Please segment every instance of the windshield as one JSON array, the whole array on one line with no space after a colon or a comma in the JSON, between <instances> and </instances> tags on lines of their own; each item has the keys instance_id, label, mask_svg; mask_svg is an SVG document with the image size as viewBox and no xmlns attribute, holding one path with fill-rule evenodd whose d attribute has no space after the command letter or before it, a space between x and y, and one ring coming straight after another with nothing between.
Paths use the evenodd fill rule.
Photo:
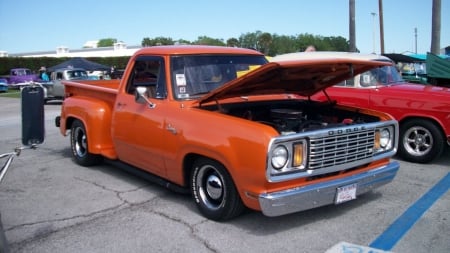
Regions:
<instances>
[{"instance_id":1,"label":"windshield","mask_svg":"<svg viewBox=\"0 0 450 253\"><path fill-rule=\"evenodd\" d=\"M175 99L190 99L199 97L215 89L232 80L245 74L251 70L267 63L267 59L263 56L237 55L190 55L186 56L173 56L171 59L171 68L172 82Z\"/></svg>"},{"instance_id":2,"label":"windshield","mask_svg":"<svg viewBox=\"0 0 450 253\"><path fill-rule=\"evenodd\" d=\"M376 68L361 74L361 81L360 79L361 86L365 86L365 87L369 86L382 85L388 85L396 83L400 83L405 82L397 70L394 66L385 66L377 68Z\"/></svg>"},{"instance_id":3,"label":"windshield","mask_svg":"<svg viewBox=\"0 0 450 253\"><path fill-rule=\"evenodd\" d=\"M17 69L15 70L14 70L12 74L18 76L32 75L31 70L27 69Z\"/></svg>"},{"instance_id":4,"label":"windshield","mask_svg":"<svg viewBox=\"0 0 450 253\"><path fill-rule=\"evenodd\" d=\"M69 80L82 79L88 79L88 75L86 71L80 70L71 70L73 71L68 71L67 74Z\"/></svg>"}]
</instances>

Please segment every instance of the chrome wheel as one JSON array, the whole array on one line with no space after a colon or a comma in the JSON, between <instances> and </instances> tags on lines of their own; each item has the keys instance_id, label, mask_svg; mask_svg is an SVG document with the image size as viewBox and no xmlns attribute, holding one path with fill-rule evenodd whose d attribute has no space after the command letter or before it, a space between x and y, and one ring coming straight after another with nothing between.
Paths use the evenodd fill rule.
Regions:
<instances>
[{"instance_id":1,"label":"chrome wheel","mask_svg":"<svg viewBox=\"0 0 450 253\"><path fill-rule=\"evenodd\" d=\"M239 215L245 208L232 179L230 175L224 166L216 161L206 158L199 158L195 162L190 175L190 183L192 195L195 202L201 213L207 218L220 221L230 219Z\"/></svg>"},{"instance_id":2,"label":"chrome wheel","mask_svg":"<svg viewBox=\"0 0 450 253\"><path fill-rule=\"evenodd\" d=\"M79 164L83 166L89 166L98 164L102 162L102 157L99 155L90 153L89 149L88 140L86 129L83 123L79 120L75 120L72 124L71 129L71 144L72 154L75 161Z\"/></svg>"},{"instance_id":3,"label":"chrome wheel","mask_svg":"<svg viewBox=\"0 0 450 253\"><path fill-rule=\"evenodd\" d=\"M76 155L80 157L84 157L87 153L87 148L86 135L84 131L85 130L80 127L76 127L78 128L74 129L74 137L73 135L74 141L74 152L76 152Z\"/></svg>"},{"instance_id":4,"label":"chrome wheel","mask_svg":"<svg viewBox=\"0 0 450 253\"><path fill-rule=\"evenodd\" d=\"M409 153L415 156L421 156L425 155L430 152L430 151L433 146L433 141L434 143L433 137L430 131L423 127L417 126L409 129L405 132L403 139L403 145L407 151Z\"/></svg>"},{"instance_id":5,"label":"chrome wheel","mask_svg":"<svg viewBox=\"0 0 450 253\"><path fill-rule=\"evenodd\" d=\"M398 154L404 159L411 162L426 163L441 155L445 146L445 137L443 132L439 125L430 120L416 118L418 119L411 119L400 123L400 142L398 148Z\"/></svg>"},{"instance_id":6,"label":"chrome wheel","mask_svg":"<svg viewBox=\"0 0 450 253\"><path fill-rule=\"evenodd\" d=\"M201 167L197 176L196 182L199 182L198 190L199 196L201 200L207 207L211 209L216 210L222 206L224 197L223 180L214 167L208 165L204 165L206 166Z\"/></svg>"}]
</instances>

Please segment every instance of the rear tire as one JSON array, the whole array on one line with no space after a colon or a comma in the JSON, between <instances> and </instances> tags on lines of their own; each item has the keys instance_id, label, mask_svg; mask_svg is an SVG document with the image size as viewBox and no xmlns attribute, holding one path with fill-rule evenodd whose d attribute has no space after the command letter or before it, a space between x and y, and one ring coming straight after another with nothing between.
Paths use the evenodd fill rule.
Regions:
<instances>
[{"instance_id":1,"label":"rear tire","mask_svg":"<svg viewBox=\"0 0 450 253\"><path fill-rule=\"evenodd\" d=\"M194 167L190 176L190 184L193 198L200 212L209 219L219 221L229 220L241 214L245 208L231 177L223 165L213 160L205 158L200 158L194 163Z\"/></svg>"},{"instance_id":2,"label":"rear tire","mask_svg":"<svg viewBox=\"0 0 450 253\"><path fill-rule=\"evenodd\" d=\"M71 148L73 157L76 163L83 166L91 166L96 165L102 162L102 157L99 155L91 154L88 149L88 139L86 129L83 123L79 120L75 120L72 125L71 130Z\"/></svg>"},{"instance_id":3,"label":"rear tire","mask_svg":"<svg viewBox=\"0 0 450 253\"><path fill-rule=\"evenodd\" d=\"M418 163L427 163L441 155L444 149L445 143L444 137L440 129L431 121L423 119L413 119L401 124L400 129L399 154L401 158L408 161Z\"/></svg>"}]
</instances>

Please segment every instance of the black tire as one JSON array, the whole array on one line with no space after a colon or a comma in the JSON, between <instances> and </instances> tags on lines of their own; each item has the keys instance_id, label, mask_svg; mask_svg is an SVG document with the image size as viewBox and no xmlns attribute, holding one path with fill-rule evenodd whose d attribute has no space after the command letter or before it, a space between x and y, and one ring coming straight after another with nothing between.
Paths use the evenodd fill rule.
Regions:
<instances>
[{"instance_id":1,"label":"black tire","mask_svg":"<svg viewBox=\"0 0 450 253\"><path fill-rule=\"evenodd\" d=\"M96 165L102 162L102 157L99 155L91 154L88 149L88 140L85 127L83 123L79 120L75 120L72 125L70 137L71 141L71 148L73 157L76 163L83 166L91 166Z\"/></svg>"},{"instance_id":2,"label":"black tire","mask_svg":"<svg viewBox=\"0 0 450 253\"><path fill-rule=\"evenodd\" d=\"M219 221L223 221L231 219L241 214L245 208L231 177L223 165L213 160L204 158L200 158L194 163L194 167L190 176L190 184L193 198L200 212L209 219Z\"/></svg>"},{"instance_id":3,"label":"black tire","mask_svg":"<svg viewBox=\"0 0 450 253\"><path fill-rule=\"evenodd\" d=\"M402 123L400 127L399 156L404 160L417 163L427 163L440 156L444 149L445 143L444 136L438 126L437 126L431 121L423 119L414 119Z\"/></svg>"}]
</instances>

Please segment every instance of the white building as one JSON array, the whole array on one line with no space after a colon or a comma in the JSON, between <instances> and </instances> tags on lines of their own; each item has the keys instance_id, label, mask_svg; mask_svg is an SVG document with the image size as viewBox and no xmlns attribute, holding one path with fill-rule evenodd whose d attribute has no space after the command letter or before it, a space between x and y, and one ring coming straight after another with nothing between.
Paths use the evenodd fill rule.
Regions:
<instances>
[{"instance_id":1,"label":"white building","mask_svg":"<svg viewBox=\"0 0 450 253\"><path fill-rule=\"evenodd\" d=\"M130 56L134 54L138 50L142 48L142 46L127 46L124 42L119 42L110 47L99 47L76 49L72 50L65 46L61 46L57 47L55 51L48 51L34 52L13 54L9 54L5 51L0 51L0 57L63 57L109 57L126 56Z\"/></svg>"},{"instance_id":2,"label":"white building","mask_svg":"<svg viewBox=\"0 0 450 253\"><path fill-rule=\"evenodd\" d=\"M83 46L83 48L97 48L98 46L98 42L100 41L96 40L94 41L87 41Z\"/></svg>"}]
</instances>

